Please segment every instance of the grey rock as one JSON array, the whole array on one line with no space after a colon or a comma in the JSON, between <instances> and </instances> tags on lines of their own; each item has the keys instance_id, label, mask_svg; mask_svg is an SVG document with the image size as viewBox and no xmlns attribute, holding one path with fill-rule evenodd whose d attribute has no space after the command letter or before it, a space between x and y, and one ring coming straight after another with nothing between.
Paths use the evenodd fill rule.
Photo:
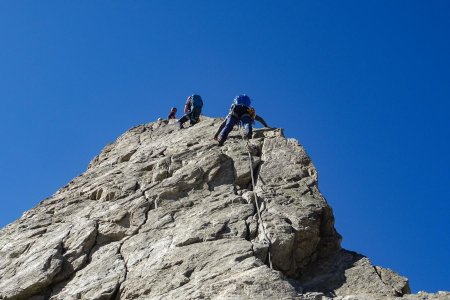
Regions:
<instances>
[{"instance_id":1,"label":"grey rock","mask_svg":"<svg viewBox=\"0 0 450 300\"><path fill-rule=\"evenodd\" d=\"M390 299L410 293L407 279L388 269L373 266L366 257L340 248L341 237L335 230L332 210L319 192L317 172L309 157L297 141L285 138L281 129L256 129L248 147L235 130L222 148L209 139L223 120L203 117L201 123L180 131L173 122L159 121L132 128L106 147L90 162L87 170L13 223L0 230L0 299L285 299ZM422 294L406 299L445 299L449 294Z\"/></svg>"},{"instance_id":2,"label":"grey rock","mask_svg":"<svg viewBox=\"0 0 450 300\"><path fill-rule=\"evenodd\" d=\"M389 269L387 269L377 266L375 266L375 270L381 279L385 284L390 285L395 292L396 294L401 295L409 294L411 293L408 281L408 279L402 276Z\"/></svg>"},{"instance_id":3,"label":"grey rock","mask_svg":"<svg viewBox=\"0 0 450 300\"><path fill-rule=\"evenodd\" d=\"M259 172L256 190L266 206L262 216L272 242L274 266L289 276L295 276L301 272L304 267L321 256L325 256L339 249L341 237L334 229L334 220L330 208L318 190L317 173L311 161L302 147L294 140L289 140L279 136L263 140L262 157L263 163Z\"/></svg>"},{"instance_id":4,"label":"grey rock","mask_svg":"<svg viewBox=\"0 0 450 300\"><path fill-rule=\"evenodd\" d=\"M383 269L372 265L368 258L354 252L341 250L323 259L317 260L314 264L310 264L309 268L305 270L304 274L300 279L301 286L308 292L319 291L329 295L338 296L352 295L358 292L360 298L364 294L371 294L380 296L401 296L410 292L407 279L389 270Z\"/></svg>"},{"instance_id":5,"label":"grey rock","mask_svg":"<svg viewBox=\"0 0 450 300\"><path fill-rule=\"evenodd\" d=\"M95 222L85 219L74 225L71 229L69 233L63 241L62 247L66 250L63 256L63 263L62 268L56 276L54 281L61 281L69 277L84 266L88 257L89 251L93 246L98 232L97 225Z\"/></svg>"},{"instance_id":6,"label":"grey rock","mask_svg":"<svg viewBox=\"0 0 450 300\"><path fill-rule=\"evenodd\" d=\"M425 292L420 292L417 294L412 294L406 295L402 298L409 300L437 300L450 299L450 292L443 291L439 291L439 292L433 294Z\"/></svg>"},{"instance_id":7,"label":"grey rock","mask_svg":"<svg viewBox=\"0 0 450 300\"><path fill-rule=\"evenodd\" d=\"M90 263L83 269L75 274L75 276L69 281L56 285L53 289L51 300L62 299L111 299L117 292L126 275L126 270L124 262L120 253L120 243L110 243L95 250L90 259Z\"/></svg>"},{"instance_id":8,"label":"grey rock","mask_svg":"<svg viewBox=\"0 0 450 300\"><path fill-rule=\"evenodd\" d=\"M52 226L53 231L31 238L25 237L28 242L24 240L19 240L21 236L18 233L18 238L15 243L1 243L3 246L0 252L2 262L1 266L0 297L11 299L23 299L29 297L42 290L47 288L52 282L54 277L58 274L62 267L63 263L62 247L63 241L68 234L69 228L62 226Z\"/></svg>"}]
</instances>

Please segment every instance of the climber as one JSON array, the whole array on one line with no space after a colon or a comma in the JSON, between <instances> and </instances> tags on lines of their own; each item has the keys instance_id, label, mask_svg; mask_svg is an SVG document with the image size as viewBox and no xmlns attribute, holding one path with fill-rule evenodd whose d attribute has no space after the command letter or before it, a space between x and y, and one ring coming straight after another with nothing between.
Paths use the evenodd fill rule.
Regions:
<instances>
[{"instance_id":1,"label":"climber","mask_svg":"<svg viewBox=\"0 0 450 300\"><path fill-rule=\"evenodd\" d=\"M176 119L176 115L177 109L178 108L172 107L169 114L167 118L168 120L172 119Z\"/></svg>"},{"instance_id":2,"label":"climber","mask_svg":"<svg viewBox=\"0 0 450 300\"><path fill-rule=\"evenodd\" d=\"M203 103L202 99L200 95L192 94L194 95L189 96L186 102L184 109L185 115L178 121L179 127L180 129L184 128L183 125L186 121L190 120L190 125L192 126L199 122L199 118L202 110L203 104Z\"/></svg>"},{"instance_id":3,"label":"climber","mask_svg":"<svg viewBox=\"0 0 450 300\"><path fill-rule=\"evenodd\" d=\"M226 123L228 115L227 116L221 124L215 134L213 138L214 140L218 140L218 137L219 135ZM254 121L258 121L260 123L266 128L271 128L265 121L262 117L256 114L255 113ZM231 114L231 109L230 112ZM254 122L253 123L254 125Z\"/></svg>"},{"instance_id":4,"label":"climber","mask_svg":"<svg viewBox=\"0 0 450 300\"><path fill-rule=\"evenodd\" d=\"M226 140L229 134L235 125L240 121L244 128L244 134L246 138L251 138L252 134L252 122L256 115L255 110L251 106L251 100L247 95L243 94L235 97L229 113L226 118L224 128L220 132L217 137L220 146L222 146Z\"/></svg>"}]
</instances>

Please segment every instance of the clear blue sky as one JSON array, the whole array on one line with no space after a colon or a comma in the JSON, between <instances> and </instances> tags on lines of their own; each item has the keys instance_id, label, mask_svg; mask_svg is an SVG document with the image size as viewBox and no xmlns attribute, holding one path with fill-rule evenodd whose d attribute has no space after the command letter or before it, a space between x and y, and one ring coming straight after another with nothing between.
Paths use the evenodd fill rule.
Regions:
<instances>
[{"instance_id":1,"label":"clear blue sky","mask_svg":"<svg viewBox=\"0 0 450 300\"><path fill-rule=\"evenodd\" d=\"M376 264L396 270L410 279L413 291L450 290L450 1L444 1L184 1L24 1L0 0L0 121L2 134L0 152L0 227L5 226L85 170L89 161L107 144L131 127L166 116L171 105L181 109L186 97L193 92L201 94L205 101L204 114L211 116L224 116L234 96L242 92L250 95L257 111L273 126L285 128L286 136L298 139L311 156L318 170L320 189L334 210L337 230L344 236L343 247L367 255Z\"/></svg>"}]
</instances>

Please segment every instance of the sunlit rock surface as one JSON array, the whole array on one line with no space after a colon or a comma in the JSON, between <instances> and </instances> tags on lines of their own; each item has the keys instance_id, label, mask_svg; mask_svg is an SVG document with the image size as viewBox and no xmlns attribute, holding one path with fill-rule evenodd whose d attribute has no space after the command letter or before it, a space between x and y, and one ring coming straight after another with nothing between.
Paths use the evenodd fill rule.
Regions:
<instances>
[{"instance_id":1,"label":"sunlit rock surface","mask_svg":"<svg viewBox=\"0 0 450 300\"><path fill-rule=\"evenodd\" d=\"M238 130L233 131L222 148L211 138L222 120L204 117L200 123L190 128L179 130L178 126L161 121L132 128L103 150L90 164L86 172L26 213L18 220L0 231L0 299L330 299L391 299L409 293L408 280L390 270L373 266L367 257L340 248L341 237L335 230L332 210L319 192L317 172L305 151L296 140L286 139L280 129L256 129L250 147L252 160ZM448 293L410 295L405 299L448 299ZM255 202L255 192L261 212L260 220ZM252 185L251 169L254 173L255 189Z\"/></svg>"}]
</instances>

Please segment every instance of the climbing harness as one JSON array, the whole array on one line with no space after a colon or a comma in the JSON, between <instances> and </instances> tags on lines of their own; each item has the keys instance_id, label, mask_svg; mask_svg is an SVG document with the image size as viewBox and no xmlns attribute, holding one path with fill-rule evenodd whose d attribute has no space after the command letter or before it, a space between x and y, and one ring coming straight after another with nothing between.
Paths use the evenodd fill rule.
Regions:
<instances>
[{"instance_id":1,"label":"climbing harness","mask_svg":"<svg viewBox=\"0 0 450 300\"><path fill-rule=\"evenodd\" d=\"M264 237L264 243L268 245L268 255L269 265L272 270L273 268L271 254L271 241L268 236L266 232L266 230L262 217L260 209L258 202L258 199L257 194L255 188L255 182L253 168L253 159L252 157L250 145L248 139L245 137L242 124L240 123L239 125L242 138L245 144L244 146L247 150L248 156L249 157L250 171L252 182L253 197L256 206L259 219L260 220L263 233Z\"/></svg>"}]
</instances>

